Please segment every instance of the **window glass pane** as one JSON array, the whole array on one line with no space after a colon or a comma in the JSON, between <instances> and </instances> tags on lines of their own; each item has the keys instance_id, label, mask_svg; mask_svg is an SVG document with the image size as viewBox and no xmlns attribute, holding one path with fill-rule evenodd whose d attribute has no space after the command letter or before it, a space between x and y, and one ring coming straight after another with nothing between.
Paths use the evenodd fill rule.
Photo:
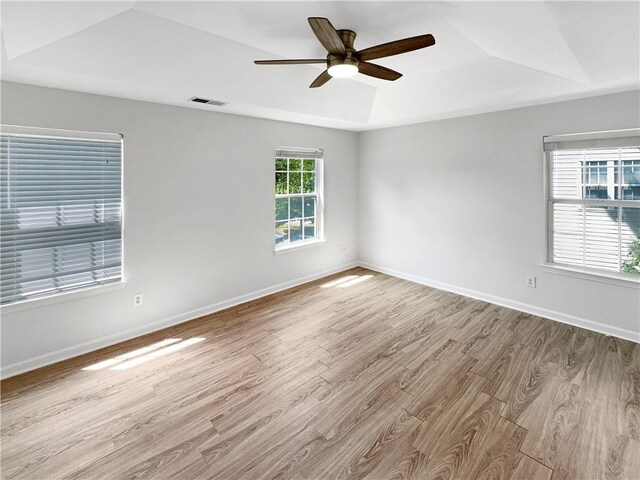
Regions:
<instances>
[{"instance_id":1,"label":"window glass pane","mask_svg":"<svg viewBox=\"0 0 640 480\"><path fill-rule=\"evenodd\" d=\"M589 186L584 186L584 198L593 199L609 199L609 193L610 189L605 185L593 185ZM615 187L613 190L615 195Z\"/></svg>"},{"instance_id":2,"label":"window glass pane","mask_svg":"<svg viewBox=\"0 0 640 480\"><path fill-rule=\"evenodd\" d=\"M287 194L287 172L275 172L275 194Z\"/></svg>"},{"instance_id":3,"label":"window glass pane","mask_svg":"<svg viewBox=\"0 0 640 480\"><path fill-rule=\"evenodd\" d=\"M276 213L276 220L287 220L288 218L289 199L285 198L281 199L276 199L275 209Z\"/></svg>"},{"instance_id":4,"label":"window glass pane","mask_svg":"<svg viewBox=\"0 0 640 480\"><path fill-rule=\"evenodd\" d=\"M315 197L305 197L304 200L304 216L307 217L311 217L315 216L315 201L316 201Z\"/></svg>"},{"instance_id":5,"label":"window glass pane","mask_svg":"<svg viewBox=\"0 0 640 480\"><path fill-rule=\"evenodd\" d=\"M626 262L634 255L633 251L634 245L640 245L639 239L640 231L640 208L611 206L556 204L553 208L553 216L554 227L553 236L554 262L569 264L597 269L628 273L625 269ZM638 246L636 252L640 252L640 246Z\"/></svg>"},{"instance_id":6,"label":"window glass pane","mask_svg":"<svg viewBox=\"0 0 640 480\"><path fill-rule=\"evenodd\" d=\"M623 172L623 179L622 183L626 185L636 185L640 186L640 160L628 160L623 162L622 168Z\"/></svg>"},{"instance_id":7,"label":"window glass pane","mask_svg":"<svg viewBox=\"0 0 640 480\"><path fill-rule=\"evenodd\" d=\"M301 173L297 172L292 172L290 173L289 174L289 192L290 194L301 193Z\"/></svg>"},{"instance_id":8,"label":"window glass pane","mask_svg":"<svg viewBox=\"0 0 640 480\"><path fill-rule=\"evenodd\" d=\"M289 159L289 170L292 171L300 171L302 167L302 161L299 159Z\"/></svg>"},{"instance_id":9,"label":"window glass pane","mask_svg":"<svg viewBox=\"0 0 640 480\"><path fill-rule=\"evenodd\" d=\"M640 200L640 185L635 186L623 187L621 190L621 195L620 199L625 200Z\"/></svg>"},{"instance_id":10,"label":"window glass pane","mask_svg":"<svg viewBox=\"0 0 640 480\"><path fill-rule=\"evenodd\" d=\"M621 245L622 265L621 272L634 275L640 275L640 208L623 207L621 218Z\"/></svg>"},{"instance_id":11,"label":"window glass pane","mask_svg":"<svg viewBox=\"0 0 640 480\"><path fill-rule=\"evenodd\" d=\"M290 242L294 242L302 239L302 227L301 229L302 222L299 218L298 220L294 220L290 221L289 232L289 238Z\"/></svg>"},{"instance_id":12,"label":"window glass pane","mask_svg":"<svg viewBox=\"0 0 640 480\"><path fill-rule=\"evenodd\" d=\"M620 194L619 198L623 200L640 200L640 147L629 147L621 149L622 166L621 171L622 175L621 182Z\"/></svg>"},{"instance_id":13,"label":"window glass pane","mask_svg":"<svg viewBox=\"0 0 640 480\"><path fill-rule=\"evenodd\" d=\"M305 218L303 222L304 227L303 236L304 234L304 239L310 239L315 238L315 217L311 218Z\"/></svg>"},{"instance_id":14,"label":"window glass pane","mask_svg":"<svg viewBox=\"0 0 640 480\"><path fill-rule=\"evenodd\" d=\"M303 162L303 167L304 171L315 171L315 160L313 159L305 159Z\"/></svg>"},{"instance_id":15,"label":"window glass pane","mask_svg":"<svg viewBox=\"0 0 640 480\"><path fill-rule=\"evenodd\" d=\"M290 212L290 218L299 218L303 216L302 213L302 197L295 197L290 199L290 203L291 207Z\"/></svg>"},{"instance_id":16,"label":"window glass pane","mask_svg":"<svg viewBox=\"0 0 640 480\"><path fill-rule=\"evenodd\" d=\"M303 172L303 192L306 193L311 193L315 192L315 173L309 173L305 172L304 174Z\"/></svg>"},{"instance_id":17,"label":"window glass pane","mask_svg":"<svg viewBox=\"0 0 640 480\"><path fill-rule=\"evenodd\" d=\"M605 199L615 199L617 192L616 187L618 176L619 154L621 149L599 149L595 150L569 150L552 152L552 181L551 190L553 198L582 198Z\"/></svg>"},{"instance_id":18,"label":"window glass pane","mask_svg":"<svg viewBox=\"0 0 640 480\"><path fill-rule=\"evenodd\" d=\"M276 158L275 165L275 170L278 171L287 171L287 159L285 158Z\"/></svg>"},{"instance_id":19,"label":"window glass pane","mask_svg":"<svg viewBox=\"0 0 640 480\"><path fill-rule=\"evenodd\" d=\"M289 233L288 222L287 221L283 222L275 222L275 241L276 245L283 243L287 243L289 240Z\"/></svg>"}]
</instances>

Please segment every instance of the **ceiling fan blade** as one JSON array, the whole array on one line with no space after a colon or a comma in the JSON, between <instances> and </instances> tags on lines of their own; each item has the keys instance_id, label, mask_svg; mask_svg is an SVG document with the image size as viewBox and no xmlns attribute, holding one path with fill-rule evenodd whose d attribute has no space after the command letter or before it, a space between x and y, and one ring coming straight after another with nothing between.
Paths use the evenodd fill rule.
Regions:
<instances>
[{"instance_id":1,"label":"ceiling fan blade","mask_svg":"<svg viewBox=\"0 0 640 480\"><path fill-rule=\"evenodd\" d=\"M359 58L364 61L401 54L404 53L431 46L435 44L435 38L430 34L408 38L387 43L371 47L358 52Z\"/></svg>"},{"instance_id":2,"label":"ceiling fan blade","mask_svg":"<svg viewBox=\"0 0 640 480\"><path fill-rule=\"evenodd\" d=\"M327 70L326 70L320 74L310 85L309 88L316 88L321 86L328 82L332 77L329 74Z\"/></svg>"},{"instance_id":3,"label":"ceiling fan blade","mask_svg":"<svg viewBox=\"0 0 640 480\"><path fill-rule=\"evenodd\" d=\"M340 56L346 56L346 50L342 40L333 26L328 19L320 17L310 17L308 20L311 27L321 44L322 44L329 54Z\"/></svg>"},{"instance_id":4,"label":"ceiling fan blade","mask_svg":"<svg viewBox=\"0 0 640 480\"><path fill-rule=\"evenodd\" d=\"M328 62L326 59L282 59L280 60L258 60L254 61L255 64L260 65L280 65L309 64L320 64Z\"/></svg>"},{"instance_id":5,"label":"ceiling fan blade","mask_svg":"<svg viewBox=\"0 0 640 480\"><path fill-rule=\"evenodd\" d=\"M360 61L358 67L359 73L361 73L373 77L391 81L394 81L402 77L402 74L398 72L382 66L366 62Z\"/></svg>"}]
</instances>

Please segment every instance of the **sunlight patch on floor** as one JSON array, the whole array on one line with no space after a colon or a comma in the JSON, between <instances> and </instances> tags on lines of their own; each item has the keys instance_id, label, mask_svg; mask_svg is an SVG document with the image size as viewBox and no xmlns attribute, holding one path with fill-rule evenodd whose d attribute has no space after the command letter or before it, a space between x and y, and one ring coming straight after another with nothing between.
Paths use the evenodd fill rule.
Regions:
<instances>
[{"instance_id":1,"label":"sunlight patch on floor","mask_svg":"<svg viewBox=\"0 0 640 480\"><path fill-rule=\"evenodd\" d=\"M132 351L97 363L81 369L84 371L92 371L105 369L116 370L124 370L161 356L169 354L205 340L205 338L199 337L196 337L185 340L178 338L170 338Z\"/></svg>"},{"instance_id":2,"label":"sunlight patch on floor","mask_svg":"<svg viewBox=\"0 0 640 480\"><path fill-rule=\"evenodd\" d=\"M338 279L328 282L322 285L321 284L321 288L331 288L336 286L354 279L358 278L358 275L348 275Z\"/></svg>"},{"instance_id":3,"label":"sunlight patch on floor","mask_svg":"<svg viewBox=\"0 0 640 480\"><path fill-rule=\"evenodd\" d=\"M347 288L352 286L363 282L373 277L373 275L360 275L362 276L357 276L357 278L352 279L344 283L337 285L337 288Z\"/></svg>"}]
</instances>

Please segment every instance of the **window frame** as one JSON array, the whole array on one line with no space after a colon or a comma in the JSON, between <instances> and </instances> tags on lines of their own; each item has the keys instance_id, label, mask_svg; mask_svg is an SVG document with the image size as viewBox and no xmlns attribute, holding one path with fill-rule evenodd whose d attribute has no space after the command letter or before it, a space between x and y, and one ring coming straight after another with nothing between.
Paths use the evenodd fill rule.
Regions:
<instances>
[{"instance_id":1,"label":"window frame","mask_svg":"<svg viewBox=\"0 0 640 480\"><path fill-rule=\"evenodd\" d=\"M620 148L626 146L628 141L619 139L633 138L638 139L632 143L639 144L640 129L628 129L624 130L549 136L544 137L543 141L545 148L543 159L544 194L546 222L545 236L546 240L546 259L541 265L551 273L569 276L627 287L640 288L640 277L620 272L609 270L558 262L554 261L554 205L559 204L590 206L617 207L619 218L622 214L621 209L625 207L632 207L637 208L640 204L639 200L584 198L584 188L588 184L584 182L585 169L579 173L583 198L553 198L553 152L561 150L586 150L600 148ZM614 185L620 187L622 180L624 161L620 159L618 164L613 173L618 176L620 185ZM553 148L567 144L566 148ZM622 195L621 189L618 195Z\"/></svg>"},{"instance_id":2,"label":"window frame","mask_svg":"<svg viewBox=\"0 0 640 480\"><path fill-rule=\"evenodd\" d=\"M20 299L5 303L0 305L0 311L7 313L64 302L88 296L110 292L124 288L127 281L127 276L125 270L125 219L124 196L124 135L120 133L112 133L49 128L2 124L0 128L0 133L5 135L41 137L53 139L58 138L67 140L104 141L110 141L119 142L120 148L120 274L117 278L79 285L48 292L32 294Z\"/></svg>"},{"instance_id":3,"label":"window frame","mask_svg":"<svg viewBox=\"0 0 640 480\"><path fill-rule=\"evenodd\" d=\"M273 159L274 185L274 208L273 225L283 220L277 220L276 213L276 205L277 201L282 199L301 198L302 206L302 222L304 218L304 197L315 197L315 237L286 243L276 243L274 238L274 254L279 254L317 246L325 242L324 231L324 158L322 149L312 149L285 147L280 147L276 149ZM314 172L315 176L315 192L311 193L306 193L302 191L299 193L275 194L275 174L282 171L276 169L276 160L280 158L286 158L288 161L292 159L304 162L305 159L313 159L315 166ZM301 181L303 181L304 163L302 163L300 172L301 174ZM291 222L290 210L286 221ZM289 166L286 171L290 174Z\"/></svg>"}]
</instances>

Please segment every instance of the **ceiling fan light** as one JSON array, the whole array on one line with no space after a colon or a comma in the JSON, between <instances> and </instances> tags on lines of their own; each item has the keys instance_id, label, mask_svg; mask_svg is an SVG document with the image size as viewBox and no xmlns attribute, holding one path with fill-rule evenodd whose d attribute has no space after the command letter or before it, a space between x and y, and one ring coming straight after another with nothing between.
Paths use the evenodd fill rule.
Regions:
<instances>
[{"instance_id":1,"label":"ceiling fan light","mask_svg":"<svg viewBox=\"0 0 640 480\"><path fill-rule=\"evenodd\" d=\"M328 73L333 77L339 78L343 78L350 77L358 73L358 67L353 64L336 64L328 67Z\"/></svg>"}]
</instances>

